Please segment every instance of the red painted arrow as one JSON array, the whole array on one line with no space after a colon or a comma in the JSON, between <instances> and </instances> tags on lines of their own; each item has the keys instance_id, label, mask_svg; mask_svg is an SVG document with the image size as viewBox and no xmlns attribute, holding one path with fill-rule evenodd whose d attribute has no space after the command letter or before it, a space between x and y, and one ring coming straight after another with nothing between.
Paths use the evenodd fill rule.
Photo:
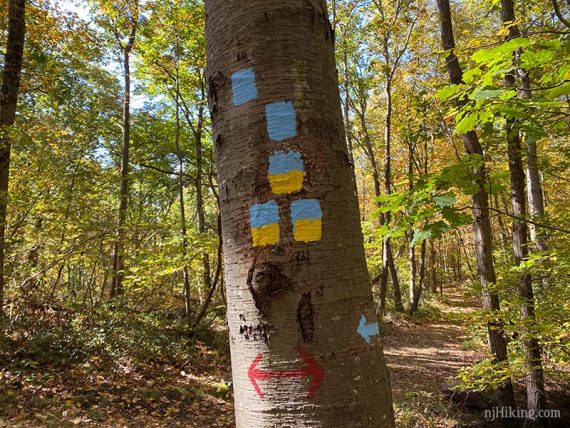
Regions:
<instances>
[{"instance_id":1,"label":"red painted arrow","mask_svg":"<svg viewBox=\"0 0 570 428\"><path fill-rule=\"evenodd\" d=\"M304 368L299 370L281 371L270 371L257 368L258 363L262 360L263 354L259 353L254 359L248 370L248 376L260 398L263 400L264 396L258 384L258 380L266 380L274 378L295 378L312 377L307 399L311 399L314 395L322 382L324 375L324 370L308 352L307 349L299 348L299 355L306 364Z\"/></svg>"}]
</instances>

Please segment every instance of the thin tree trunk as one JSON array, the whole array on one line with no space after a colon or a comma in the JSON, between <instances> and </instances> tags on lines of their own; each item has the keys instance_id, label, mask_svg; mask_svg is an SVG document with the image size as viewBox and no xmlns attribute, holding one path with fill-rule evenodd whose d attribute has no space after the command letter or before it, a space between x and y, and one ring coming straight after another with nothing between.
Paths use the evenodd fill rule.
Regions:
<instances>
[{"instance_id":1,"label":"thin tree trunk","mask_svg":"<svg viewBox=\"0 0 570 428\"><path fill-rule=\"evenodd\" d=\"M419 299L419 295L416 284L417 276L417 269L416 260L415 247L410 245L408 250L409 254L408 253L409 258L408 262L409 266L409 293L410 307L409 311L411 315L418 309ZM413 232L407 234L411 243L413 237Z\"/></svg>"},{"instance_id":2,"label":"thin tree trunk","mask_svg":"<svg viewBox=\"0 0 570 428\"><path fill-rule=\"evenodd\" d=\"M525 184L524 170L521 155L522 149L518 131L515 121L507 119L507 135L511 196L513 215L522 218L526 217ZM540 345L537 339L524 327L527 337L523 341L525 352L525 361L527 368L527 373L525 379L527 395L527 409L536 412L545 408L546 404L542 366L542 354ZM531 274L523 273L519 279L518 293L521 300L521 321L523 326L535 325L534 295ZM528 258L527 223L513 218L512 228L513 232L513 249L515 262L517 266Z\"/></svg>"},{"instance_id":3,"label":"thin tree trunk","mask_svg":"<svg viewBox=\"0 0 570 428\"><path fill-rule=\"evenodd\" d=\"M198 109L198 123L195 129L196 167L196 205L198 220L198 231L201 237L206 233L206 217L203 193L203 146L202 139L204 110L203 103L201 103ZM210 260L208 252L204 252L201 257L203 270L202 275L202 281L207 291L206 300L202 302L202 305L208 307L203 303L208 302L208 296L215 288L212 282ZM205 101L206 95L204 86L202 84L201 89L201 99Z\"/></svg>"},{"instance_id":4,"label":"thin tree trunk","mask_svg":"<svg viewBox=\"0 0 570 428\"><path fill-rule=\"evenodd\" d=\"M389 381L379 338L365 258L354 175L348 158L335 63L333 37L324 0L310 0L292 3L279 0L246 3L235 0L206 0L206 24L209 98L218 168L228 306L228 315L237 428L261 428L286 425L337 427L394 427ZM278 174L288 180L285 185L272 179L276 159L282 159ZM300 175L282 171L301 171L302 182L297 181Z\"/></svg>"},{"instance_id":5,"label":"thin tree trunk","mask_svg":"<svg viewBox=\"0 0 570 428\"><path fill-rule=\"evenodd\" d=\"M554 8L555 14L563 25L570 29L570 21L565 18L561 10L557 0L551 0ZM569 5L570 7L570 1L566 0L566 1Z\"/></svg>"},{"instance_id":6,"label":"thin tree trunk","mask_svg":"<svg viewBox=\"0 0 570 428\"><path fill-rule=\"evenodd\" d=\"M388 282L387 283L388 271L385 269L381 268L379 279L379 300L377 310L377 315L380 320L382 320L385 313L386 305L387 288ZM383 253L384 255L384 248Z\"/></svg>"},{"instance_id":7,"label":"thin tree trunk","mask_svg":"<svg viewBox=\"0 0 570 428\"><path fill-rule=\"evenodd\" d=\"M182 238L182 265L185 312L188 329L192 328L192 312L190 279L187 261L187 245L188 247L184 189L184 160L182 151L180 145L180 100L179 71L177 64L175 82L175 102L176 116L175 147L178 160L178 185L180 212L180 223ZM178 45L176 49L178 52Z\"/></svg>"},{"instance_id":8,"label":"thin tree trunk","mask_svg":"<svg viewBox=\"0 0 570 428\"><path fill-rule=\"evenodd\" d=\"M130 54L134 44L137 27L136 22L132 24L131 32L126 45L122 48L123 58L124 93L122 131L123 129L121 156L120 179L120 187L118 217L116 232L116 237L113 252L113 273L110 291L110 299L117 297L123 293L123 286L125 263L124 265L126 230L126 225L129 197L129 173L130 131L130 109L131 87L130 62Z\"/></svg>"},{"instance_id":9,"label":"thin tree trunk","mask_svg":"<svg viewBox=\"0 0 570 428\"><path fill-rule=\"evenodd\" d=\"M400 1L396 2L393 20L390 24L387 19L387 15L384 3L381 1L375 0L374 3L380 15L382 22L385 26L383 38L383 54L385 62L385 92L386 98L385 123L385 157L384 180L387 195L392 194L391 185L391 120L393 111L392 98L392 83L395 73L399 66L402 59L406 53L417 18L408 26L408 32L403 44L396 47L396 53L392 55L390 49L394 44L392 38L392 27L398 19L403 9L403 5ZM388 237L383 244L383 262L382 267L383 271L389 271L390 277L392 282L394 301L396 311L404 311L401 296L400 283L398 277L391 246L391 242ZM385 213L386 224L390 222L390 213ZM381 277L387 282L388 275L385 272ZM387 285L381 283L381 288Z\"/></svg>"},{"instance_id":10,"label":"thin tree trunk","mask_svg":"<svg viewBox=\"0 0 570 428\"><path fill-rule=\"evenodd\" d=\"M386 195L392 194L391 169L391 129L392 107L392 99L391 76L387 76L385 92L386 98L385 127L385 149L384 172L384 182ZM389 237L384 240L383 249L383 261L382 270L389 270L393 291L395 310L402 313L404 309L402 302L400 284L396 269L392 251L390 238ZM390 212L384 214L386 223L390 223Z\"/></svg>"},{"instance_id":11,"label":"thin tree trunk","mask_svg":"<svg viewBox=\"0 0 570 428\"><path fill-rule=\"evenodd\" d=\"M427 244L427 240L423 240L421 245L420 254L419 270L418 283L418 292L417 301L419 302L420 297L423 290L428 280L426 276L426 262ZM424 158L423 167L423 177L427 176L429 172L429 144L427 139L425 139L423 149ZM430 141L433 147L434 136L433 132L430 137ZM422 173L420 170L420 174Z\"/></svg>"},{"instance_id":12,"label":"thin tree trunk","mask_svg":"<svg viewBox=\"0 0 570 428\"><path fill-rule=\"evenodd\" d=\"M207 99L203 73L199 69L197 78L201 80L200 92L201 98L198 104L197 123L194 124L189 107L179 93L180 99L184 107L184 116L193 133L196 153L196 174L195 178L196 196L196 206L198 221L198 231L200 235L204 234L207 230L205 204L203 194L204 170L203 140L204 124L204 103ZM203 285L198 289L200 304L203 306L207 299L208 294L212 288L212 282L210 260L209 254L205 251L200 257L203 269L202 276L202 281ZM207 293L205 297L202 295L203 287Z\"/></svg>"},{"instance_id":13,"label":"thin tree trunk","mask_svg":"<svg viewBox=\"0 0 570 428\"><path fill-rule=\"evenodd\" d=\"M0 318L3 314L5 285L4 268L6 247L5 241L7 214L11 145L10 127L14 124L21 77L25 36L26 31L25 22L25 0L8 0L8 30L6 50L0 90Z\"/></svg>"},{"instance_id":14,"label":"thin tree trunk","mask_svg":"<svg viewBox=\"0 0 570 428\"><path fill-rule=\"evenodd\" d=\"M499 228L499 232L501 240L501 246L503 253L504 261L507 265L509 262L509 256L510 252L507 244L508 240L508 235L507 228L504 223L502 217L499 213L497 216L496 214L497 221ZM499 200L496 192L493 196L493 199L490 199L491 209L492 207L492 203L494 199L495 207L499 208Z\"/></svg>"},{"instance_id":15,"label":"thin tree trunk","mask_svg":"<svg viewBox=\"0 0 570 428\"><path fill-rule=\"evenodd\" d=\"M525 143L527 158L526 166L528 179L528 200L529 212L533 221L542 222L545 217L544 197L538 164L537 145L535 138L530 135L526 135L525 139ZM531 239L537 251L545 251L548 249L547 244L547 238L542 228L537 228L533 222L529 226ZM527 99L532 99L532 94L530 82L530 77L527 71L521 67L517 67L517 71L521 84L521 95ZM520 32L517 25L510 28L510 33L515 37L520 37Z\"/></svg>"},{"instance_id":16,"label":"thin tree trunk","mask_svg":"<svg viewBox=\"0 0 570 428\"><path fill-rule=\"evenodd\" d=\"M217 249L218 263L216 269L215 275L210 288L203 304L194 321L194 325L199 325L204 318L211 302L221 275L222 259L222 253L223 243L221 237L221 217L218 213L217 225L218 229L218 251Z\"/></svg>"},{"instance_id":17,"label":"thin tree trunk","mask_svg":"<svg viewBox=\"0 0 570 428\"><path fill-rule=\"evenodd\" d=\"M349 159L351 164L353 171L355 167L353 153L352 132L352 128L350 118L350 82L348 66L348 61L346 49L346 45L343 54L344 76L344 90L345 94L344 107L344 124L345 128Z\"/></svg>"},{"instance_id":18,"label":"thin tree trunk","mask_svg":"<svg viewBox=\"0 0 570 428\"><path fill-rule=\"evenodd\" d=\"M395 310L402 313L404 309L402 302L399 281L395 267L392 251L389 240L384 239L382 245L382 265L379 283L380 296L377 314L381 320L385 312L387 290L388 286L388 278L391 278L393 286ZM380 173L367 125L365 114L367 108L365 102L361 100L360 110L358 114L361 124L367 157L371 165L375 197L381 196L381 186ZM385 213L379 215L379 223L382 225L389 221L389 213Z\"/></svg>"},{"instance_id":19,"label":"thin tree trunk","mask_svg":"<svg viewBox=\"0 0 570 428\"><path fill-rule=\"evenodd\" d=\"M536 140L527 134L526 139L527 166L528 184L528 194L529 210L532 220L540 222L544 222L545 213L544 198L538 164L537 147ZM530 236L537 250L542 252L548 249L546 237L543 231L534 224L530 223Z\"/></svg>"},{"instance_id":20,"label":"thin tree trunk","mask_svg":"<svg viewBox=\"0 0 570 428\"><path fill-rule=\"evenodd\" d=\"M417 268L415 247L412 243L414 235L414 231L411 229L407 231L409 245L408 253L409 263L409 289L410 313L413 314L418 308L420 295L420 291L417 285ZM414 185L413 174L414 161L413 146L412 142L408 140L408 190L412 191Z\"/></svg>"},{"instance_id":21,"label":"thin tree trunk","mask_svg":"<svg viewBox=\"0 0 570 428\"><path fill-rule=\"evenodd\" d=\"M420 257L419 264L418 279L417 294L415 300L419 303L420 298L426 281L426 267L425 269L426 262L427 244L427 240L423 240L421 244L420 249Z\"/></svg>"},{"instance_id":22,"label":"thin tree trunk","mask_svg":"<svg viewBox=\"0 0 570 428\"><path fill-rule=\"evenodd\" d=\"M435 269L436 269L435 264L435 251L433 241L429 239L429 247L427 259L427 266L426 287L426 291L434 292L434 285L436 281L435 274L436 274Z\"/></svg>"},{"instance_id":23,"label":"thin tree trunk","mask_svg":"<svg viewBox=\"0 0 570 428\"><path fill-rule=\"evenodd\" d=\"M475 274L471 263L470 260L469 254L467 253L467 249L463 238L460 230L459 229L456 233L462 250L465 257L466 263L469 270L470 276L472 280L476 279L476 275Z\"/></svg>"},{"instance_id":24,"label":"thin tree trunk","mask_svg":"<svg viewBox=\"0 0 570 428\"><path fill-rule=\"evenodd\" d=\"M520 135L520 126L516 119L506 118L506 127L510 181L510 192L513 215L512 232L512 238L514 257L517 266L528 258L528 230L526 220L526 213L525 176L522 158L523 150ZM527 409L537 415L546 407L546 399L544 387L544 379L542 367L542 353L540 344L527 327L535 325L534 297L531 273L523 273L520 278L518 288L518 293L521 300L521 322L525 331L525 337L523 342L527 372L525 378L527 397ZM501 17L504 24L509 26L509 39L520 37L520 33L517 26L512 24L515 22L514 4L513 0L501 0ZM505 85L510 88L516 85L515 69L505 75ZM537 425L542 421L536 421Z\"/></svg>"},{"instance_id":25,"label":"thin tree trunk","mask_svg":"<svg viewBox=\"0 0 570 428\"><path fill-rule=\"evenodd\" d=\"M492 255L493 249L491 227L489 211L489 199L487 191L489 186L486 169L484 165L474 172L479 191L472 197L474 223L473 223L476 258L482 289L483 304L485 308L495 312L500 310L499 294L487 288L496 282L496 275ZM446 64L451 84L459 84L463 83L463 74L458 58L454 53L455 45L449 0L437 0L441 26L441 35L443 48L448 52ZM500 321L490 321L487 326L490 348L496 362L503 365L508 364L507 351L507 344L502 325ZM514 393L511 380L509 379L497 387L498 402L500 406L515 407ZM467 153L483 156L483 151L475 131L470 131L462 137L464 146ZM506 426L514 422L506 417L503 422Z\"/></svg>"},{"instance_id":26,"label":"thin tree trunk","mask_svg":"<svg viewBox=\"0 0 570 428\"><path fill-rule=\"evenodd\" d=\"M540 222L544 220L545 214L543 190L538 165L537 144L535 139L530 135L526 135L525 140L527 159L526 165L528 181L528 203L531 219ZM521 67L517 58L515 66L517 74L520 80L521 87L520 94L524 99L532 99L532 94L530 78L528 71ZM547 240L543 230L536 227L535 223L530 223L530 235L535 247L538 251L547 251ZM515 19L514 6L514 0L504 0L502 4L502 19ZM509 26L509 38L520 37L520 31L517 24ZM519 49L517 56L521 54Z\"/></svg>"}]
</instances>

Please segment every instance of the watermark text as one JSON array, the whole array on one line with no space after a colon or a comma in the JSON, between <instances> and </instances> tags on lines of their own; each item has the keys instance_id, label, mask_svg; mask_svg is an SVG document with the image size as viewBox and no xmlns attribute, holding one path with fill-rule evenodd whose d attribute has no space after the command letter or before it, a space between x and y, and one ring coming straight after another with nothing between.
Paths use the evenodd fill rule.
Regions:
<instances>
[{"instance_id":1,"label":"watermark text","mask_svg":"<svg viewBox=\"0 0 570 428\"><path fill-rule=\"evenodd\" d=\"M529 419L533 420L537 419L560 418L562 413L557 409L542 409L537 411L510 407L506 406L502 406L484 410L484 417L493 421L497 419Z\"/></svg>"}]
</instances>

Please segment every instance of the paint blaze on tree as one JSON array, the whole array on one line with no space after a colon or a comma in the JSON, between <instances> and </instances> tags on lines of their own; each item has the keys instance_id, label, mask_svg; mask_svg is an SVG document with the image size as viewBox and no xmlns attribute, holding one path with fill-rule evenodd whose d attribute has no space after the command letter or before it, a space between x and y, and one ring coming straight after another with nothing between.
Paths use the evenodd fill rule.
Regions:
<instances>
[{"instance_id":1,"label":"paint blaze on tree","mask_svg":"<svg viewBox=\"0 0 570 428\"><path fill-rule=\"evenodd\" d=\"M206 0L209 99L218 164L228 308L237 426L242 428L294 426L355 427L394 427L388 375L379 338L366 267L354 177L345 142L334 56L332 32L323 0L268 0L264 1Z\"/></svg>"}]
</instances>

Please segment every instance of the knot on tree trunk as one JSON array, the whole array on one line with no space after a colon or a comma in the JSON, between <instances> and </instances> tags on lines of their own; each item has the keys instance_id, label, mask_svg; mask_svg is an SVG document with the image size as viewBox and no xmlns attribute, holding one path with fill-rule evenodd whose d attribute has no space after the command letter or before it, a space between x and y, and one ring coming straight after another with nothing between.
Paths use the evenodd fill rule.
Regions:
<instances>
[{"instance_id":1,"label":"knot on tree trunk","mask_svg":"<svg viewBox=\"0 0 570 428\"><path fill-rule=\"evenodd\" d=\"M248 275L247 284L254 300L256 307L265 318L269 317L271 305L271 297L291 287L291 282L281 271L280 267L276 263L265 262L258 264L254 261L253 265Z\"/></svg>"}]
</instances>

